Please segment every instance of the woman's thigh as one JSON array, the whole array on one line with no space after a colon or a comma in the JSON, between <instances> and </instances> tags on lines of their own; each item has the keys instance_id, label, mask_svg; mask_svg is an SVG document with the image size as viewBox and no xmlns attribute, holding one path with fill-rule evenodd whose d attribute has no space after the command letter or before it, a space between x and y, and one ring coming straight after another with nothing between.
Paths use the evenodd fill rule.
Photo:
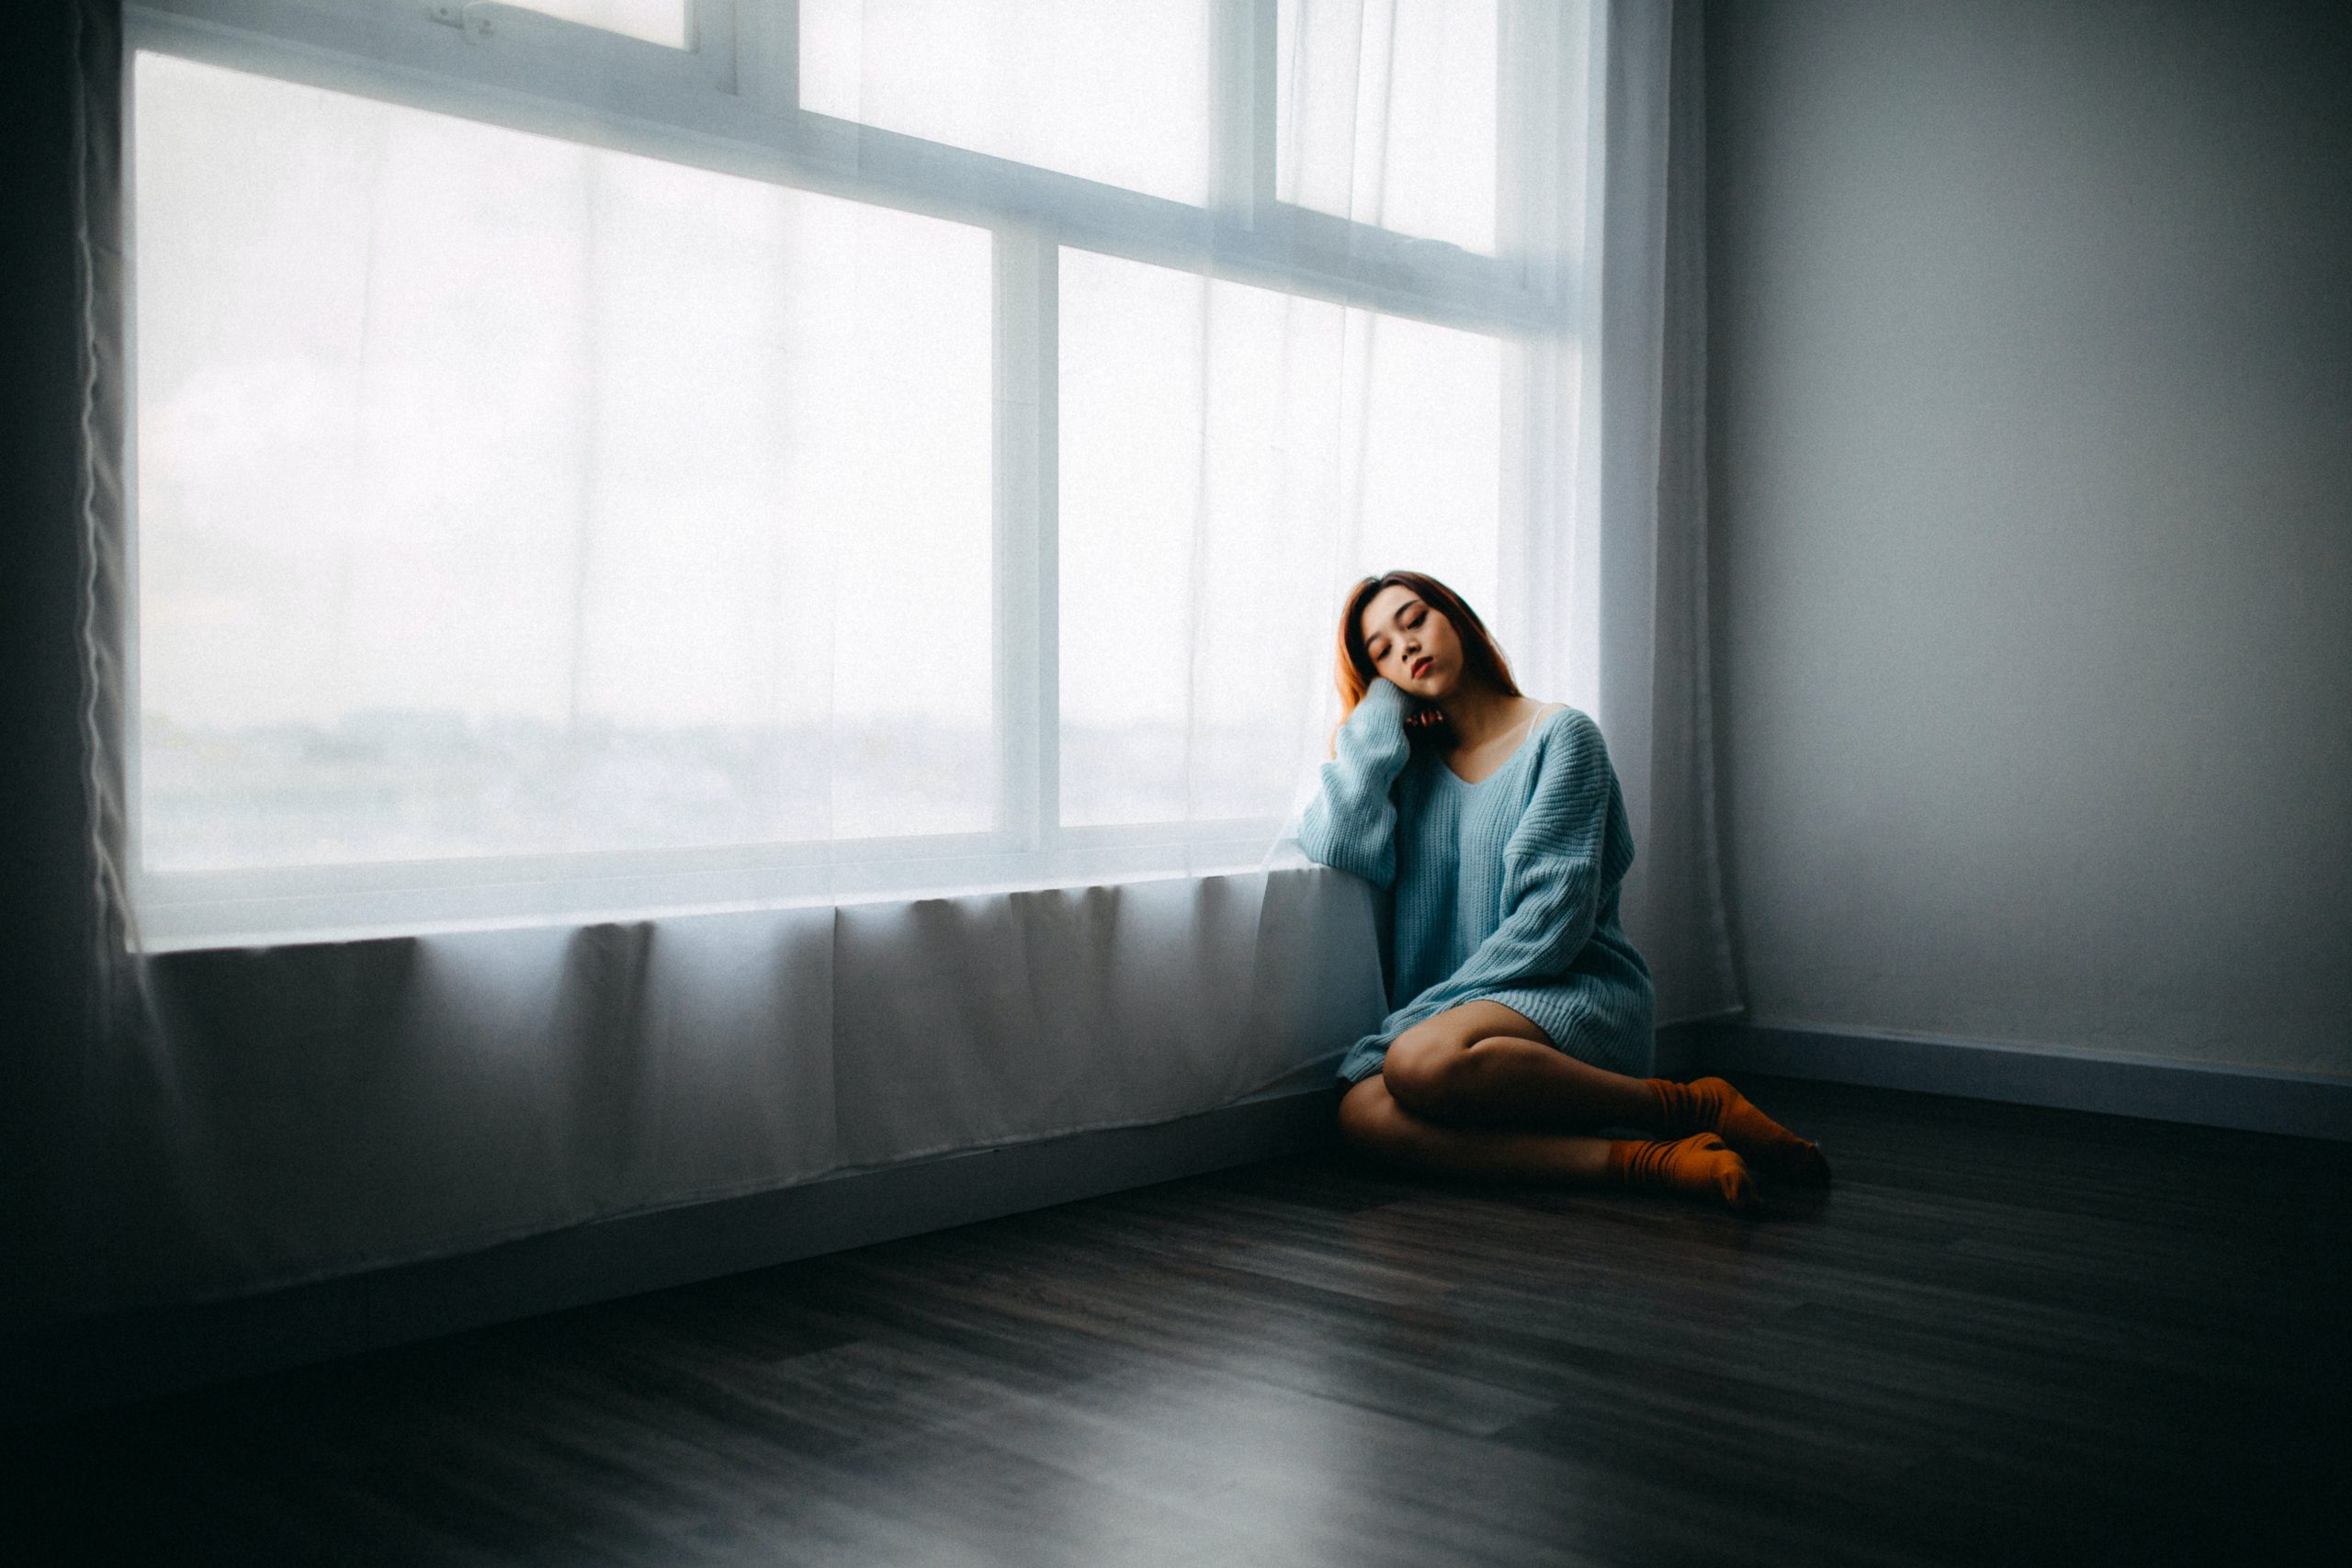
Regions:
<instances>
[{"instance_id":1,"label":"woman's thigh","mask_svg":"<svg viewBox=\"0 0 2352 1568\"><path fill-rule=\"evenodd\" d=\"M1411 1041L1411 1051L1465 1048L1476 1041L1500 1036L1527 1039L1552 1047L1555 1043L1546 1031L1521 1012L1498 1002L1479 998L1442 1011L1402 1032L1389 1048L1393 1052Z\"/></svg>"},{"instance_id":2,"label":"woman's thigh","mask_svg":"<svg viewBox=\"0 0 2352 1568\"><path fill-rule=\"evenodd\" d=\"M1458 1073L1467 1065L1470 1049L1478 1042L1508 1037L1557 1049L1545 1031L1517 1010L1496 1001L1481 999L1462 1004L1406 1029L1390 1043L1383 1058L1381 1075L1399 1102L1424 1114L1435 1113L1453 1099Z\"/></svg>"}]
</instances>

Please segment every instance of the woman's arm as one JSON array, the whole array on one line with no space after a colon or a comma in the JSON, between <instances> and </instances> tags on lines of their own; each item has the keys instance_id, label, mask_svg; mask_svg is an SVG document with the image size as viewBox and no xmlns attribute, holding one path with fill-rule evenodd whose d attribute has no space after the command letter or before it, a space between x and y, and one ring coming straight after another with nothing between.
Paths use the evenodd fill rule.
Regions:
<instances>
[{"instance_id":1,"label":"woman's arm","mask_svg":"<svg viewBox=\"0 0 2352 1568\"><path fill-rule=\"evenodd\" d=\"M1410 755L1403 722L1408 704L1405 692L1385 677L1376 677L1336 737L1337 759L1321 765L1319 794L1305 811L1297 837L1302 852L1317 862L1358 875L1385 889L1394 884L1396 809L1389 792Z\"/></svg>"},{"instance_id":2,"label":"woman's arm","mask_svg":"<svg viewBox=\"0 0 2352 1568\"><path fill-rule=\"evenodd\" d=\"M1580 711L1561 717L1549 736L1538 779L1525 813L1506 844L1504 859L1504 919L1454 973L1413 1001L1416 1011L1434 1000L1439 1010L1480 989L1546 979L1566 972L1591 936L1610 871L1621 875L1634 855L1631 836L1616 779L1600 729Z\"/></svg>"}]
</instances>

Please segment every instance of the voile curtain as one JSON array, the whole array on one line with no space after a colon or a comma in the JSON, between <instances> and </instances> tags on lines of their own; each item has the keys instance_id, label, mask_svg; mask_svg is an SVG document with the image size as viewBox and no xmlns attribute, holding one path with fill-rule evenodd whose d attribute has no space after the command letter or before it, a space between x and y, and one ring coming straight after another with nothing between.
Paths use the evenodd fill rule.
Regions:
<instances>
[{"instance_id":1,"label":"voile curtain","mask_svg":"<svg viewBox=\"0 0 2352 1568\"><path fill-rule=\"evenodd\" d=\"M384 60L355 0L285 0L220 25L198 0L126 11L84 0L80 40L87 315L87 764L101 913L79 1203L121 1239L60 1269L59 1309L220 1294L940 1151L1182 1114L1320 1077L1382 1006L1369 890L1299 858L1288 836L1338 715L1329 666L1338 601L1358 576L1407 565L1446 578L1488 616L1530 692L1592 710L1611 740L1641 848L1624 906L1670 1021L1733 1005L1707 804L1702 551L1689 310L1671 318L1666 168L1670 9L1363 0L1138 6L865 4L471 6L411 28Z\"/></svg>"},{"instance_id":2,"label":"voile curtain","mask_svg":"<svg viewBox=\"0 0 2352 1568\"><path fill-rule=\"evenodd\" d=\"M1562 573L1531 542L1591 525L1573 487L1587 457L1534 405L1583 399L1589 28L1581 7L1485 0L1162 0L1124 6L805 0L795 11L793 91L832 153L763 179L653 137L572 140L218 36L164 35L130 65L138 535L136 709L125 771L139 928L164 946L764 902L1174 874L1255 863L1329 732L1333 607L1354 577L1408 561L1456 583L1543 680L1595 699L1589 614L1558 614ZM562 66L596 36L509 39L542 8L662 35L650 6L506 7L474 53ZM775 24L775 7L675 5L671 17ZM464 57L464 29L417 25L418 40ZM1566 649L1535 629L1546 615L1580 629Z\"/></svg>"}]
</instances>

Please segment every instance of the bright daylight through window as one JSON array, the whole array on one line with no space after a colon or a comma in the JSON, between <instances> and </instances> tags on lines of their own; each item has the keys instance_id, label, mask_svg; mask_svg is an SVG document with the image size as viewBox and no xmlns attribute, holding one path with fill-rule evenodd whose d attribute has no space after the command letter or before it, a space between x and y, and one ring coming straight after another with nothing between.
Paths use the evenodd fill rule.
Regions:
<instances>
[{"instance_id":1,"label":"bright daylight through window","mask_svg":"<svg viewBox=\"0 0 2352 1568\"><path fill-rule=\"evenodd\" d=\"M1561 319L1562 290L1527 254L1530 175L1554 154L1512 141L1539 96L1566 95L1564 10L1517 0L1057 0L1002 7L892 0L218 0L131 7L134 673L130 841L148 937L164 946L293 931L1098 879L1165 868L1141 846L1184 844L1184 867L1254 863L1321 745L1332 607L1353 575L1410 564L1495 605L1524 512L1526 364ZM1510 53L1512 27L1554 41Z\"/></svg>"}]
</instances>

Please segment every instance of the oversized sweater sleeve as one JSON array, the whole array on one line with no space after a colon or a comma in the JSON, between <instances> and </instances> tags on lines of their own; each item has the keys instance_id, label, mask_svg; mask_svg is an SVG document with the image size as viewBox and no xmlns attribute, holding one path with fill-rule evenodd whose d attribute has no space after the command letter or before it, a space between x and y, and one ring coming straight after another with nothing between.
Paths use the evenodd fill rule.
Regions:
<instances>
[{"instance_id":1,"label":"oversized sweater sleeve","mask_svg":"<svg viewBox=\"0 0 2352 1568\"><path fill-rule=\"evenodd\" d=\"M1319 793L1304 812L1297 837L1302 852L1317 862L1359 875L1385 889L1395 881L1396 811L1389 792L1410 757L1403 721L1408 702L1402 689L1385 678L1375 678L1336 738L1337 758L1321 765Z\"/></svg>"},{"instance_id":2,"label":"oversized sweater sleeve","mask_svg":"<svg viewBox=\"0 0 2352 1568\"><path fill-rule=\"evenodd\" d=\"M1622 837L1619 871L1633 852L1618 785L1599 728L1587 715L1572 710L1553 727L1529 806L1504 846L1503 919L1453 975L1433 986L1411 1005L1418 1014L1441 1010L1485 989L1552 978L1565 973L1589 941L1598 919L1612 836Z\"/></svg>"}]
</instances>

